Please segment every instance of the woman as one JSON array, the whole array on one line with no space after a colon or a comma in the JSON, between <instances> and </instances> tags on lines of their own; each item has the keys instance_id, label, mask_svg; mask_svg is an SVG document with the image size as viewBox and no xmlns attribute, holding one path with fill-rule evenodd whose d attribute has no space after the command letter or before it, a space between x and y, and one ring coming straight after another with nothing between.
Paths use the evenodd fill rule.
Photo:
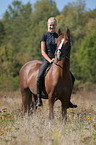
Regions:
<instances>
[{"instance_id":1,"label":"woman","mask_svg":"<svg viewBox=\"0 0 96 145\"><path fill-rule=\"evenodd\" d=\"M42 106L42 102L41 97L43 86L44 80L44 76L45 72L48 67L54 60L55 55L55 51L57 48L57 44L55 43L57 38L58 38L58 34L55 32L57 23L56 19L53 17L52 17L48 19L48 32L46 33L41 36L41 51L42 55L44 58L44 60L39 70L39 72L37 80L37 101L36 106L39 107L37 106ZM70 107L74 108L78 106L77 105L73 105L70 101L69 106Z\"/></svg>"}]
</instances>

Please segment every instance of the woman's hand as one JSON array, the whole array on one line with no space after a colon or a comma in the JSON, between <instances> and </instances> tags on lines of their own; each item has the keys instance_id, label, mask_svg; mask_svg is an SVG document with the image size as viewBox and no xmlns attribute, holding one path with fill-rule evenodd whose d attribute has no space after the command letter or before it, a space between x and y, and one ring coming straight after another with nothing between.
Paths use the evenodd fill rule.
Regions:
<instances>
[{"instance_id":1,"label":"woman's hand","mask_svg":"<svg viewBox=\"0 0 96 145\"><path fill-rule=\"evenodd\" d=\"M54 62L54 58L49 62L52 63Z\"/></svg>"},{"instance_id":2,"label":"woman's hand","mask_svg":"<svg viewBox=\"0 0 96 145\"><path fill-rule=\"evenodd\" d=\"M53 63L54 59L55 58L51 59L50 59L46 53L45 49L46 47L45 46L45 42L43 41L41 41L41 49L42 55L49 63Z\"/></svg>"}]
</instances>

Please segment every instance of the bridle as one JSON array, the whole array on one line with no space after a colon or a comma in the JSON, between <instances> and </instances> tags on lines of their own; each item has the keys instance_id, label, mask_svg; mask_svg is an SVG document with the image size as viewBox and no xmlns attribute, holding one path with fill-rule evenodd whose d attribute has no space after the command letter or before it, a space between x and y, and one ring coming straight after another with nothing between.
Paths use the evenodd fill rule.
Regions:
<instances>
[{"instance_id":1,"label":"bridle","mask_svg":"<svg viewBox=\"0 0 96 145\"><path fill-rule=\"evenodd\" d=\"M71 47L71 43L69 38L67 42L65 41L64 43L64 38L62 38L61 40L61 44L60 42L59 46L56 50L55 56L58 64L58 61L61 61L64 56L67 60L70 60L70 57L67 56L67 53L71 50L66 50L65 54L62 50L63 45L65 44L66 45L67 43L68 47L72 48ZM57 58L57 54L61 55L60 56L60 59Z\"/></svg>"}]
</instances>

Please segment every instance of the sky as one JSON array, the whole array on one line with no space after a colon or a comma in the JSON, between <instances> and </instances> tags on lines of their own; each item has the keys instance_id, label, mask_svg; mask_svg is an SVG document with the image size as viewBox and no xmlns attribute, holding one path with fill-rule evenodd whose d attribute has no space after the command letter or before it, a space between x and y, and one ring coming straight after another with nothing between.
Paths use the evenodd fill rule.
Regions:
<instances>
[{"instance_id":1,"label":"sky","mask_svg":"<svg viewBox=\"0 0 96 145\"><path fill-rule=\"evenodd\" d=\"M10 6L14 0L0 0L0 19L2 19L3 15L8 8L9 4ZM52 0L56 2L56 7L57 7L59 11L63 11L62 10L66 4L67 5L69 2L73 3L71 2L75 2L78 0ZM86 8L88 8L85 10L91 10L96 9L96 0L85 0L86 4ZM22 1L22 4L27 4L29 1L32 5L33 7L34 5L34 3L38 0L19 0Z\"/></svg>"}]
</instances>

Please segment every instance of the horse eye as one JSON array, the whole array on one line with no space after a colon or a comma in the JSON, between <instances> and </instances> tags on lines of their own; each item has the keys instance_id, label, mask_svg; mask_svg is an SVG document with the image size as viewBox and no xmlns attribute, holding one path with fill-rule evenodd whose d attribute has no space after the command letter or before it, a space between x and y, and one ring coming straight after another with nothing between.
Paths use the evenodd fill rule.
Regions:
<instances>
[{"instance_id":1,"label":"horse eye","mask_svg":"<svg viewBox=\"0 0 96 145\"><path fill-rule=\"evenodd\" d=\"M65 43L68 44L68 41Z\"/></svg>"}]
</instances>

